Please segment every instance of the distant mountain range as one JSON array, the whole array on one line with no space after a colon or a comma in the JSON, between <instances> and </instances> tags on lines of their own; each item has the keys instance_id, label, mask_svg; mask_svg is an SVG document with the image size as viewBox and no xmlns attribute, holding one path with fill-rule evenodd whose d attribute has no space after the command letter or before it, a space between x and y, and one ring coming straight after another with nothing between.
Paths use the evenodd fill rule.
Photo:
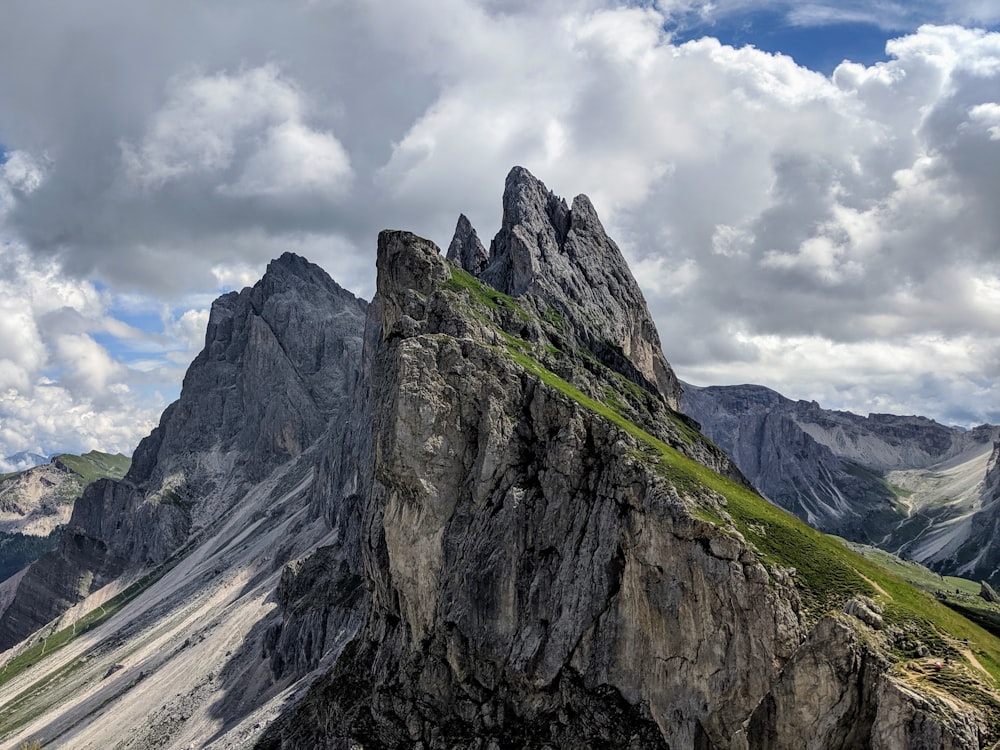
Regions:
<instances>
[{"instance_id":1,"label":"distant mountain range","mask_svg":"<svg viewBox=\"0 0 1000 750\"><path fill-rule=\"evenodd\" d=\"M814 402L794 401L757 384L699 388L685 383L682 409L699 422L705 434L731 455L739 468L763 495L823 531L879 547L924 564L940 572L1000 583L1000 554L995 533L1000 515L999 426L983 425L970 430L945 426L924 417L871 414L865 418L848 412L825 410Z\"/></svg>"}]
</instances>

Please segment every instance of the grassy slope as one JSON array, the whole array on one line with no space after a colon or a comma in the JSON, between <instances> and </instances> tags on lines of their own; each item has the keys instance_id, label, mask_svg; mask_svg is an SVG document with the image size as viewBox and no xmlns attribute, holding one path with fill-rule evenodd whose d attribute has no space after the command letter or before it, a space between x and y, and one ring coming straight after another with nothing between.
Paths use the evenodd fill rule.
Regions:
<instances>
[{"instance_id":1,"label":"grassy slope","mask_svg":"<svg viewBox=\"0 0 1000 750\"><path fill-rule=\"evenodd\" d=\"M695 504L692 512L724 528L734 525L768 563L794 569L806 616L814 621L828 611L839 609L857 593L875 598L883 605L886 622L913 636L913 645L925 644L937 658L964 659L959 647L968 638L969 648L993 680L977 671L963 670L959 680L955 668L928 675L925 680L997 715L1000 724L1000 700L994 691L1000 683L1000 639L948 607L895 571L844 547L839 541L818 531L744 487L685 456L619 413L613 391L605 401L596 400L540 364L533 354L534 344L520 340L512 342L506 333L506 354L524 369L589 410L611 421L642 444L641 456ZM468 302L483 307L484 298L496 306L498 298L463 271L454 272L461 282L448 285L454 291L468 290ZM902 664L917 663L916 654L900 647L895 654ZM501 297L499 303L505 306L517 304ZM725 511L719 512L718 498L722 498Z\"/></svg>"},{"instance_id":2,"label":"grassy slope","mask_svg":"<svg viewBox=\"0 0 1000 750\"><path fill-rule=\"evenodd\" d=\"M119 479L123 477L130 467L131 459L121 454L110 454L97 451L91 451L82 455L64 454L57 456L58 460L77 475L84 486L101 478L112 478Z\"/></svg>"}]
</instances>

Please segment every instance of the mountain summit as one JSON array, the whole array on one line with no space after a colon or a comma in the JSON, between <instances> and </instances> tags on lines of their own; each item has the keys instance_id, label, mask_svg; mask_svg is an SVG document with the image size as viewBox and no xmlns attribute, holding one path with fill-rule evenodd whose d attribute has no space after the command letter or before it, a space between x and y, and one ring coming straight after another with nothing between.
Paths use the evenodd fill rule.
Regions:
<instances>
[{"instance_id":1,"label":"mountain summit","mask_svg":"<svg viewBox=\"0 0 1000 750\"><path fill-rule=\"evenodd\" d=\"M575 338L602 362L617 370L627 363L643 377L646 386L659 392L670 407L677 410L682 390L662 351L659 337L642 293L617 245L607 235L590 200L584 195L578 195L569 206L523 167L514 167L507 176L503 198L502 226L492 242L485 268L479 253L454 256L467 271L495 289L518 299L529 292L547 306L538 312L545 316L566 320ZM471 226L460 220L453 243L466 244Z\"/></svg>"},{"instance_id":2,"label":"mountain summit","mask_svg":"<svg viewBox=\"0 0 1000 750\"><path fill-rule=\"evenodd\" d=\"M451 264L433 243L404 231L382 231L377 240L377 297L366 307L294 256L278 260L255 288L222 298L214 310L205 348L128 480L92 485L74 513L76 528L60 555L79 569L74 609L14 647L0 671L0 738L13 743L41 738L47 747L240 748L291 750L365 748L708 748L986 748L998 741L1000 640L756 495L727 456L672 407L678 392L634 280L585 197L568 206L521 168L506 181L504 223L486 260L469 223L460 221ZM39 606L45 605L42 574L29 574ZM930 651L949 659L947 671L931 671ZM119 569L86 566L111 559L128 562Z\"/></svg>"}]
</instances>

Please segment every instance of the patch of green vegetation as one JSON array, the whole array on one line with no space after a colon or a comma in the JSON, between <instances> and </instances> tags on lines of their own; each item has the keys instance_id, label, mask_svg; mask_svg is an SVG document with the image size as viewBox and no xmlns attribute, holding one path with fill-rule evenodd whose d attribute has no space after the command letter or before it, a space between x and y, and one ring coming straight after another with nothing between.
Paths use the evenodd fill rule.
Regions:
<instances>
[{"instance_id":1,"label":"patch of green vegetation","mask_svg":"<svg viewBox=\"0 0 1000 750\"><path fill-rule=\"evenodd\" d=\"M870 546L848 541L837 537L832 537L853 551L876 563L881 567L914 585L930 593L960 591L975 595L979 593L980 585L964 578L940 575L917 563L903 559L889 552Z\"/></svg>"},{"instance_id":2,"label":"patch of green vegetation","mask_svg":"<svg viewBox=\"0 0 1000 750\"><path fill-rule=\"evenodd\" d=\"M97 451L91 451L79 456L68 454L60 454L54 458L75 473L85 485L102 478L120 479L126 475L131 463L131 459L121 454L110 454Z\"/></svg>"},{"instance_id":3,"label":"patch of green vegetation","mask_svg":"<svg viewBox=\"0 0 1000 750\"><path fill-rule=\"evenodd\" d=\"M5 684L29 668L40 662L44 657L57 651L77 637L101 625L161 578L179 562L180 554L140 578L107 602L89 613L71 625L52 634L6 663L0 670L0 685ZM6 706L0 713L0 721L7 712Z\"/></svg>"},{"instance_id":4,"label":"patch of green vegetation","mask_svg":"<svg viewBox=\"0 0 1000 750\"><path fill-rule=\"evenodd\" d=\"M995 680L1000 681L1000 639L947 607L926 592L811 527L753 492L689 458L626 419L613 408L590 397L518 349L509 347L507 354L528 372L591 411L607 419L640 442L641 448L634 454L649 464L696 504L695 515L719 525L725 525L723 512L768 563L795 570L794 575L807 617L814 621L831 609L839 609L853 596L860 594L879 597L884 603L886 621L904 626L930 645L966 639L982 664ZM723 500L724 511L715 502L716 497Z\"/></svg>"},{"instance_id":5,"label":"patch of green vegetation","mask_svg":"<svg viewBox=\"0 0 1000 750\"><path fill-rule=\"evenodd\" d=\"M532 348L531 343L525 340L507 333L501 329L497 329L497 331L504 340L508 347L522 351L529 352Z\"/></svg>"},{"instance_id":6,"label":"patch of green vegetation","mask_svg":"<svg viewBox=\"0 0 1000 750\"><path fill-rule=\"evenodd\" d=\"M913 492L893 483L886 482L886 485L892 493L898 497L909 498L913 496Z\"/></svg>"},{"instance_id":7,"label":"patch of green vegetation","mask_svg":"<svg viewBox=\"0 0 1000 750\"><path fill-rule=\"evenodd\" d=\"M555 308L550 305L546 309L543 314L544 320L558 330L565 330L567 326L566 320L563 317Z\"/></svg>"},{"instance_id":8,"label":"patch of green vegetation","mask_svg":"<svg viewBox=\"0 0 1000 750\"><path fill-rule=\"evenodd\" d=\"M445 285L448 290L459 292L467 292L473 303L481 307L496 311L507 310L512 312L525 321L530 320L531 316L517 303L515 299L486 285L467 272L456 266L451 266L451 278Z\"/></svg>"}]
</instances>

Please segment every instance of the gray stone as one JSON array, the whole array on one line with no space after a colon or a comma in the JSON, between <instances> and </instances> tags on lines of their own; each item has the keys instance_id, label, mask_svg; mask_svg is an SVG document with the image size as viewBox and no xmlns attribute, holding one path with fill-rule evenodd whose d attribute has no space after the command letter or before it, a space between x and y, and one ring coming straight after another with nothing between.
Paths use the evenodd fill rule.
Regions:
<instances>
[{"instance_id":1,"label":"gray stone","mask_svg":"<svg viewBox=\"0 0 1000 750\"><path fill-rule=\"evenodd\" d=\"M488 267L480 273L482 280L504 293L518 297L530 292L545 305L539 312L564 320L568 334L605 364L634 378L625 365L631 365L652 389L656 389L673 409L678 408L681 393L679 383L662 353L660 341L643 296L616 244L608 237L589 199L584 194L575 197L570 207L524 168L515 166L508 175L503 198L503 219L501 228L491 244Z\"/></svg>"},{"instance_id":2,"label":"gray stone","mask_svg":"<svg viewBox=\"0 0 1000 750\"><path fill-rule=\"evenodd\" d=\"M462 268L471 274L478 277L488 265L489 257L476 232L465 215L461 214L458 220L455 232L446 256L447 260Z\"/></svg>"}]
</instances>

